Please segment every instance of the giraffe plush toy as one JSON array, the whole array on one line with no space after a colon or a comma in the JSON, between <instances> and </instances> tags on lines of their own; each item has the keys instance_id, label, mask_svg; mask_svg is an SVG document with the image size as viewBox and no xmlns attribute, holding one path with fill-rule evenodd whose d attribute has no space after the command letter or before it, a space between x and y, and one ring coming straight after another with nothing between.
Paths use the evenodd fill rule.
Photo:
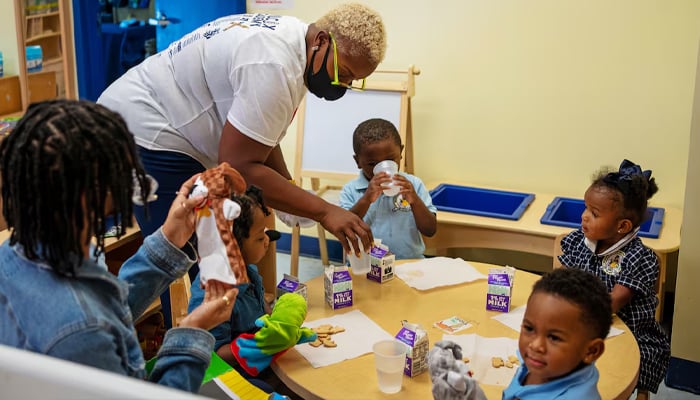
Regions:
<instances>
[{"instance_id":1,"label":"giraffe plush toy","mask_svg":"<svg viewBox=\"0 0 700 400\"><path fill-rule=\"evenodd\" d=\"M200 279L203 285L210 279L216 280L233 285L249 282L246 266L242 258L238 244L233 234L232 229L234 221L240 214L240 206L230 198L232 194L244 194L246 187L246 182L238 172L227 163L223 162L218 167L205 170L197 180L190 196L204 195L207 199L195 208L197 212L197 220L196 229L199 257Z\"/></svg>"}]
</instances>

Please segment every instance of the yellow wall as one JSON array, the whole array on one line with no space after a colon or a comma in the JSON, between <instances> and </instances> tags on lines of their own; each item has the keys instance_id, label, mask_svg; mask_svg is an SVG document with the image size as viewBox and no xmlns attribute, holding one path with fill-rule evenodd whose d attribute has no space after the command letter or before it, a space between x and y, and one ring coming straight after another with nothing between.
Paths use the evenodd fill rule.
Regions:
<instances>
[{"instance_id":1,"label":"yellow wall","mask_svg":"<svg viewBox=\"0 0 700 400\"><path fill-rule=\"evenodd\" d=\"M683 202L698 39L700 35L700 2L695 0L654 1L560 0L449 0L441 2L407 2L403 0L365 1L383 15L388 33L388 50L382 68L404 68L413 63L423 71L417 79L413 110L416 173L426 182L453 181L569 196L582 197L593 173L603 166L616 166L625 157L653 170L660 189L651 204L682 207ZM296 0L292 9L270 12L297 16L310 23L342 0ZM296 126L291 126L283 147L289 167L293 166Z\"/></svg>"},{"instance_id":2,"label":"yellow wall","mask_svg":"<svg viewBox=\"0 0 700 400\"><path fill-rule=\"evenodd\" d=\"M5 1L0 6L0 50L3 54L3 58L4 76L16 75L19 74L18 66L19 68L17 48L17 42L15 24L15 14L13 4L13 2Z\"/></svg>"}]
</instances>

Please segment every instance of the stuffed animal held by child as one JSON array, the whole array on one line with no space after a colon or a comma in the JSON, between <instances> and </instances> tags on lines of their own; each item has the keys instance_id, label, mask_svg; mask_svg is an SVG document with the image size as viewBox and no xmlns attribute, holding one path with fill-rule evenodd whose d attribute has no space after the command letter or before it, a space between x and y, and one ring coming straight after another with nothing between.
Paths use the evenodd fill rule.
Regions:
<instances>
[{"instance_id":1,"label":"stuffed animal held by child","mask_svg":"<svg viewBox=\"0 0 700 400\"><path fill-rule=\"evenodd\" d=\"M231 349L240 366L251 376L256 376L287 350L297 344L316 341L317 335L312 329L301 326L306 316L307 308L306 300L300 295L295 293L286 293L277 300L271 314L262 316L255 321L255 325L261 328L254 334L246 333L240 335L231 342Z\"/></svg>"},{"instance_id":2,"label":"stuffed animal held by child","mask_svg":"<svg viewBox=\"0 0 700 400\"><path fill-rule=\"evenodd\" d=\"M218 167L206 170L196 181L190 197L201 195L207 199L196 207L197 215L196 231L198 244L200 279L203 285L210 279L216 280L233 285L249 282L246 266L241 255L239 247L232 231L234 220L240 215L241 207L229 197L233 194L244 194L246 187L246 182L238 172L227 163L223 162Z\"/></svg>"},{"instance_id":3,"label":"stuffed animal held by child","mask_svg":"<svg viewBox=\"0 0 700 400\"><path fill-rule=\"evenodd\" d=\"M433 348L429 351L428 358L428 362L432 385L432 392L434 400L485 400L486 397L482 390L471 376L468 366L464 363L462 353L461 347L454 342L446 340L436 342Z\"/></svg>"}]
</instances>

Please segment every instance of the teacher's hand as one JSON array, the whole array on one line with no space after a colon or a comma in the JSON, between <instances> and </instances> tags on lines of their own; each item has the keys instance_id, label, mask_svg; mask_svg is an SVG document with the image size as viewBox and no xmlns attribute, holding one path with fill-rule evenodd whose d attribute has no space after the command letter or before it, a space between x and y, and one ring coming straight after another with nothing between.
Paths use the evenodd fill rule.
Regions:
<instances>
[{"instance_id":1,"label":"teacher's hand","mask_svg":"<svg viewBox=\"0 0 700 400\"><path fill-rule=\"evenodd\" d=\"M340 242L346 254L351 252L360 257L358 243L361 242L364 250L369 251L373 242L373 236L370 228L360 217L353 213L337 206L330 206L328 211L319 221L325 229L332 233Z\"/></svg>"}]
</instances>

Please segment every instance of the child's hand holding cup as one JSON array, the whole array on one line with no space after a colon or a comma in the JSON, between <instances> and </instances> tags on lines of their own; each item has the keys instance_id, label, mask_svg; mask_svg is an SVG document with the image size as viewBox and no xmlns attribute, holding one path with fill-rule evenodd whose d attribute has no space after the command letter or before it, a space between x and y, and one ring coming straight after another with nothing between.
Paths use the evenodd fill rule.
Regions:
<instances>
[{"instance_id":1,"label":"child's hand holding cup","mask_svg":"<svg viewBox=\"0 0 700 400\"><path fill-rule=\"evenodd\" d=\"M398 167L397 163L392 160L384 160L377 164L376 164L373 170L374 175L384 172L388 174L391 178L398 173ZM382 184L382 187L384 187L383 194L390 197L398 194L401 188L392 181L391 182Z\"/></svg>"}]
</instances>

